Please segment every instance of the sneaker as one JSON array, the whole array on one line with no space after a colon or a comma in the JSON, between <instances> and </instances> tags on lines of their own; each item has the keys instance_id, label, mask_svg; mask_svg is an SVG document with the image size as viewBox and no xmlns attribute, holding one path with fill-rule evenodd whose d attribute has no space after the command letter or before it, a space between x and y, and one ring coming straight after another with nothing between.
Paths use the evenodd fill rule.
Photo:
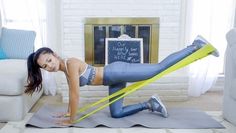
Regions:
<instances>
[{"instance_id":1,"label":"sneaker","mask_svg":"<svg viewBox=\"0 0 236 133\"><path fill-rule=\"evenodd\" d=\"M199 49L203 47L204 45L209 44L210 44L207 40L202 37L203 36L198 35L195 39L192 44L198 46ZM213 56L219 57L219 53L217 49L214 49L216 50L211 53Z\"/></svg>"},{"instance_id":2,"label":"sneaker","mask_svg":"<svg viewBox=\"0 0 236 133\"><path fill-rule=\"evenodd\" d=\"M163 117L167 118L168 116L167 110L163 103L161 101L158 97L152 96L148 101L148 102L150 105L150 109L153 113L155 111L160 113Z\"/></svg>"}]
</instances>

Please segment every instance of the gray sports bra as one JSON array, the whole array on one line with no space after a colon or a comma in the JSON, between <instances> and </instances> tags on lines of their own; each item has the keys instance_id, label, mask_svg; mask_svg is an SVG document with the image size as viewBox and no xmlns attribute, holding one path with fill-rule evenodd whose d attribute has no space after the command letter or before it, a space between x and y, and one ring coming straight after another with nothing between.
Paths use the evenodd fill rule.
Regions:
<instances>
[{"instance_id":1,"label":"gray sports bra","mask_svg":"<svg viewBox=\"0 0 236 133\"><path fill-rule=\"evenodd\" d=\"M83 73L79 76L80 80L80 86L89 85L90 85L95 77L96 72L94 67L90 65L87 65L86 68ZM65 59L65 65L67 73L68 73L67 66L67 59Z\"/></svg>"}]
</instances>

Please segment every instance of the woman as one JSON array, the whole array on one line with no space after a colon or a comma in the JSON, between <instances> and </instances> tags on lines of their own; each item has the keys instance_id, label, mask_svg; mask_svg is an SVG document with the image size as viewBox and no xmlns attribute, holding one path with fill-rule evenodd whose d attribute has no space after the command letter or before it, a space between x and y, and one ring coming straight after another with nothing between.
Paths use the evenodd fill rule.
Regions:
<instances>
[{"instance_id":1,"label":"woman","mask_svg":"<svg viewBox=\"0 0 236 133\"><path fill-rule=\"evenodd\" d=\"M64 125L68 125L72 124L76 117L76 113L78 108L79 90L79 86L90 85L105 85L109 86L109 93L110 95L125 87L127 82L134 82L148 79L156 75L162 71L186 57L199 49L209 42L199 36L194 40L193 44L182 50L178 52L172 54L159 63L155 64L134 64L122 62L115 62L108 65L104 67L95 67L91 66L80 60L75 58L62 59L54 53L51 49L43 47L39 49L35 52L29 55L28 60L28 84L24 93L31 94L36 91L40 91L42 88L42 77L40 68L44 69L50 72L55 72L60 71L64 72L67 78L68 83L69 87L69 99L68 112L63 113L59 117L69 112L70 118L66 120L61 121L60 124ZM138 112L143 110L147 110L154 111L160 114L164 117L168 116L167 110L159 98L152 96L148 101L141 103L127 106L123 107L123 98L117 101L110 105L110 112L112 117L117 118L124 117ZM211 54L218 56L218 52L215 51Z\"/></svg>"}]
</instances>

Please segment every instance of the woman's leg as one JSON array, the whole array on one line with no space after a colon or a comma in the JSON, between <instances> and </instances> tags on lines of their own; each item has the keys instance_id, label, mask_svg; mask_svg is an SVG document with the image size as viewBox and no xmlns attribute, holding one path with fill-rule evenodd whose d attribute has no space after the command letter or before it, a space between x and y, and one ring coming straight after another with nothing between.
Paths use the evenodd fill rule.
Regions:
<instances>
[{"instance_id":1,"label":"woman's leg","mask_svg":"<svg viewBox=\"0 0 236 133\"><path fill-rule=\"evenodd\" d=\"M110 109L111 116L114 118L119 118L131 115L143 110L145 110L147 109L153 112L157 112L158 113L162 116L164 117L168 117L168 114L166 109L164 105L158 97L152 96L148 101L141 103L129 105L123 107L123 99L125 98L122 98L113 103L109 105ZM109 95L110 95L120 90L126 86L126 83L116 83L118 84L110 85L109 88ZM110 99L110 101L118 97L120 96L117 96L117 97Z\"/></svg>"},{"instance_id":2,"label":"woman's leg","mask_svg":"<svg viewBox=\"0 0 236 133\"><path fill-rule=\"evenodd\" d=\"M158 64L133 64L121 62L116 62L109 65L105 67L104 78L104 85L110 85L109 88L109 93L110 95L125 87L126 83L127 82L131 82L143 80L150 78L164 70L174 64L191 54L202 47L204 45L205 41L204 39L203 42L199 42L199 41L195 44L191 45L184 49L178 52L172 54L166 58L161 62ZM167 117L168 115L167 111L165 107L160 100L160 99L155 97L151 97L147 102L131 105L130 105L123 107L123 98L117 101L110 105L110 110L112 117L118 118L130 115L146 109L151 109L149 110L160 112L163 117ZM217 51L212 54L218 55Z\"/></svg>"},{"instance_id":3,"label":"woman's leg","mask_svg":"<svg viewBox=\"0 0 236 133\"><path fill-rule=\"evenodd\" d=\"M143 80L148 79L156 75L169 67L173 65L184 58L191 54L200 48L198 45L191 45L186 48L170 55L162 61L160 63L154 64L142 64L134 63L116 62L112 63L106 66L104 72L104 85L109 85L122 82L134 82Z\"/></svg>"},{"instance_id":4,"label":"woman's leg","mask_svg":"<svg viewBox=\"0 0 236 133\"><path fill-rule=\"evenodd\" d=\"M180 60L194 52L197 49L192 45L188 47L187 48L180 51L172 54L158 64L135 64L120 62L116 62L107 66L106 65L104 78L105 78L104 83L105 85L109 85L109 95L110 95L118 91L126 86L126 82L132 82L146 79L150 78L159 73ZM151 109L150 104L148 107L148 102L141 103L132 105L130 105L123 107L123 98L122 98L110 105L110 110L111 116L115 118L119 118L133 114L146 109ZM156 109L157 110L162 113L164 117L168 117L166 111L158 110L159 109L163 109L158 107L160 107L159 101L156 100L155 105L153 105ZM156 99L150 99L149 102L152 103Z\"/></svg>"},{"instance_id":5,"label":"woman's leg","mask_svg":"<svg viewBox=\"0 0 236 133\"><path fill-rule=\"evenodd\" d=\"M112 117L115 118L119 118L130 115L134 114L138 112L149 108L147 102L141 103L125 106L123 108L123 99L124 98L120 99L115 102L109 106L110 108L110 112ZM118 91L126 86L126 83L122 82L124 83L120 82L122 83L117 83L113 85L110 85L109 88L109 95L110 95ZM114 100L116 98L115 96ZM113 100L112 98L111 100Z\"/></svg>"}]
</instances>

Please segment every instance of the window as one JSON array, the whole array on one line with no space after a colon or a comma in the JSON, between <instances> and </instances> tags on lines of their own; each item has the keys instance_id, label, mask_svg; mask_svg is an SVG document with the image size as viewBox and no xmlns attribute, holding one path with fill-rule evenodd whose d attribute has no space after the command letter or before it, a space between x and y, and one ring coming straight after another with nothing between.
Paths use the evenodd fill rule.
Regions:
<instances>
[{"instance_id":1,"label":"window","mask_svg":"<svg viewBox=\"0 0 236 133\"><path fill-rule=\"evenodd\" d=\"M20 29L28 30L32 30L36 31L37 36L36 37L35 44L35 48L37 48L41 47L44 42L45 42L46 20L45 0L1 0L1 11L2 21L2 25L7 28Z\"/></svg>"}]
</instances>

